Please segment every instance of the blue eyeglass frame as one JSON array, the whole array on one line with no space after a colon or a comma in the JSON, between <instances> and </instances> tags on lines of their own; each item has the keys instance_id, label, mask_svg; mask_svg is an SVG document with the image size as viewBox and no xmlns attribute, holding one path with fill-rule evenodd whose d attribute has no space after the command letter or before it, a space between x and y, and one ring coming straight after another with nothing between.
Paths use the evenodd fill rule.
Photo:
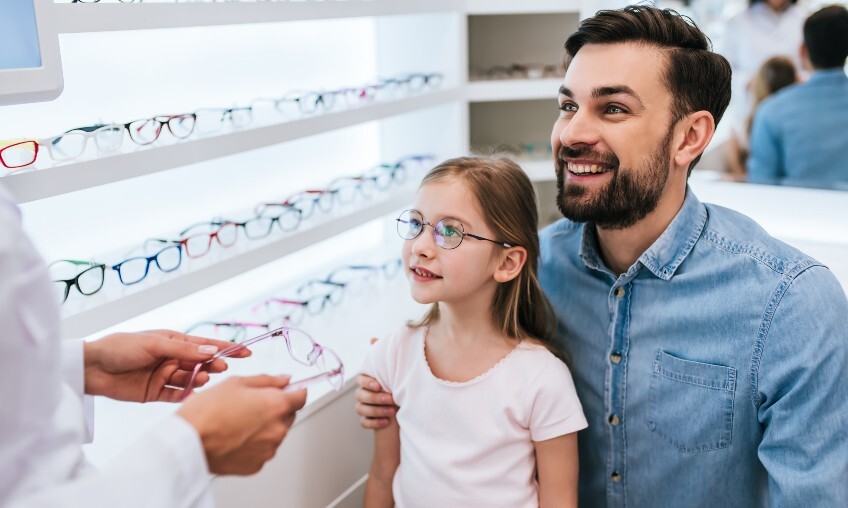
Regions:
<instances>
[{"instance_id":1,"label":"blue eyeglass frame","mask_svg":"<svg viewBox=\"0 0 848 508\"><path fill-rule=\"evenodd\" d=\"M162 249L152 256L140 256L129 258L111 267L111 268L117 272L120 282L125 285L133 285L141 282L148 276L151 262L155 262L160 271L167 273L177 270L181 266L182 258L182 245L178 244L171 244ZM147 261L143 276L135 281L125 283L121 270L122 265L131 261L139 260L137 259L144 259ZM174 248L178 249L178 260L176 264L173 268L166 270L161 267L158 260L159 255L168 250Z\"/></svg>"}]
</instances>

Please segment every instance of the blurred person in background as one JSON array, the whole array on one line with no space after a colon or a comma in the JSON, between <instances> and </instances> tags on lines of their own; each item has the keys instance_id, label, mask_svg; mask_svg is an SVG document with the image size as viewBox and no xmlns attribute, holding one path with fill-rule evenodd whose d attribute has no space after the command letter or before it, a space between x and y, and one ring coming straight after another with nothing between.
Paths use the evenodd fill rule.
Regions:
<instances>
[{"instance_id":1,"label":"blurred person in background","mask_svg":"<svg viewBox=\"0 0 848 508\"><path fill-rule=\"evenodd\" d=\"M812 187L848 189L848 79L844 69L848 53L848 9L835 5L821 9L809 17L804 24L804 42L800 50L805 67L813 73L806 83L788 87L765 100L755 114L751 135L751 153L748 161L749 181L756 183L781 184Z\"/></svg>"},{"instance_id":2,"label":"blurred person in background","mask_svg":"<svg viewBox=\"0 0 848 508\"><path fill-rule=\"evenodd\" d=\"M766 60L773 56L781 55L790 58L798 69L802 66L798 50L802 42L802 27L807 13L802 7L797 5L797 0L750 0L748 8L728 21L720 53L729 61L733 73L731 110L735 112L737 122L742 123L747 112L751 110L753 99L749 83Z\"/></svg>"},{"instance_id":3,"label":"blurred person in background","mask_svg":"<svg viewBox=\"0 0 848 508\"><path fill-rule=\"evenodd\" d=\"M750 83L750 89L752 94L753 104L749 114L744 124L735 126L730 139L725 146L725 155L728 178L737 181L745 181L747 177L746 164L750 149L750 132L752 127L754 114L762 101L776 92L798 81L798 73L792 60L783 56L776 56L768 59L761 67Z\"/></svg>"}]
</instances>

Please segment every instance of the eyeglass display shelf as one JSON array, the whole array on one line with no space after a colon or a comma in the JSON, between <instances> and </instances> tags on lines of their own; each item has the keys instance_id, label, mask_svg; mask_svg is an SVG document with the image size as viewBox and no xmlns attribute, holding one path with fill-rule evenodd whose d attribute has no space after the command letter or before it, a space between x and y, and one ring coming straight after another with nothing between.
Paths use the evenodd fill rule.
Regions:
<instances>
[{"instance_id":1,"label":"eyeglass display shelf","mask_svg":"<svg viewBox=\"0 0 848 508\"><path fill-rule=\"evenodd\" d=\"M292 121L254 128L237 130L224 134L187 140L167 145L142 147L135 151L23 172L1 178L3 183L21 204L159 172L183 166L298 139L370 121L379 120L460 100L463 94L462 88L453 88L347 110L323 114Z\"/></svg>"},{"instance_id":2,"label":"eyeglass display shelf","mask_svg":"<svg viewBox=\"0 0 848 508\"><path fill-rule=\"evenodd\" d=\"M559 88L562 83L562 77L531 79L506 79L470 81L467 90L469 102L493 102L527 100L550 100L553 104L556 99Z\"/></svg>"},{"instance_id":3,"label":"eyeglass display shelf","mask_svg":"<svg viewBox=\"0 0 848 508\"><path fill-rule=\"evenodd\" d=\"M466 13L473 15L525 14L550 13L579 13L581 9L581 0L524 0L517 2L514 0L466 0Z\"/></svg>"},{"instance_id":4,"label":"eyeglass display shelf","mask_svg":"<svg viewBox=\"0 0 848 508\"><path fill-rule=\"evenodd\" d=\"M105 288L98 294L88 297L75 303L78 309L74 309L70 300L65 305L74 310L62 318L63 336L71 338L85 337L186 296L254 269L399 209L410 202L414 198L415 185L410 185L390 191L384 199L367 201L343 215L339 213L320 214L290 234L280 234L270 241L253 241L241 238L237 244L229 249L215 249L217 258L202 257L191 261L199 264L188 268L184 266L169 274L153 275L154 280L141 282L138 286L122 286L113 278L113 288ZM116 275L108 272L107 277ZM99 304L98 299L106 300ZM156 284L157 276L161 281Z\"/></svg>"},{"instance_id":5,"label":"eyeglass display shelf","mask_svg":"<svg viewBox=\"0 0 848 508\"><path fill-rule=\"evenodd\" d=\"M342 1L300 1L196 3L101 3L83 4L57 3L53 5L59 33L75 33L229 25L379 16L406 15L461 11L463 5L462 0L346 0Z\"/></svg>"}]
</instances>

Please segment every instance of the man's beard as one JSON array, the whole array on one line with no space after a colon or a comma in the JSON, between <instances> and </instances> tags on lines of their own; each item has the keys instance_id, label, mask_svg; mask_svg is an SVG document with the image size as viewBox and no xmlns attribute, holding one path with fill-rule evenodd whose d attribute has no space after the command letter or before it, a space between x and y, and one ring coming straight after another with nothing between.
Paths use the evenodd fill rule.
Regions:
<instances>
[{"instance_id":1,"label":"man's beard","mask_svg":"<svg viewBox=\"0 0 848 508\"><path fill-rule=\"evenodd\" d=\"M670 129L639 169L621 169L617 157L612 153L597 152L590 149L573 149L565 146L561 146L556 162L557 188L557 206L565 217L576 222L591 222L603 229L623 229L633 225L655 209L661 197L670 172L670 144L674 130ZM611 165L612 178L605 186L597 191L594 195L590 195L589 187L574 183L566 184L565 179L566 166L563 157L594 160Z\"/></svg>"}]
</instances>

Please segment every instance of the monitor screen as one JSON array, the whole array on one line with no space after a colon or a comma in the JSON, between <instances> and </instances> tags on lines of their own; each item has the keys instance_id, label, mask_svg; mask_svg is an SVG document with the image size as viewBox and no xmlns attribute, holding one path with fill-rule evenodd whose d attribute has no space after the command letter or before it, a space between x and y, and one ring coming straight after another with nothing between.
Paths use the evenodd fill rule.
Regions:
<instances>
[{"instance_id":1,"label":"monitor screen","mask_svg":"<svg viewBox=\"0 0 848 508\"><path fill-rule=\"evenodd\" d=\"M52 0L0 0L0 105L49 100L56 98L62 92L63 82L58 37L55 22L55 8Z\"/></svg>"},{"instance_id":2,"label":"monitor screen","mask_svg":"<svg viewBox=\"0 0 848 508\"><path fill-rule=\"evenodd\" d=\"M41 67L42 62L40 53L37 28L33 0L5 0L0 3L0 53L0 69L34 68Z\"/></svg>"}]
</instances>

